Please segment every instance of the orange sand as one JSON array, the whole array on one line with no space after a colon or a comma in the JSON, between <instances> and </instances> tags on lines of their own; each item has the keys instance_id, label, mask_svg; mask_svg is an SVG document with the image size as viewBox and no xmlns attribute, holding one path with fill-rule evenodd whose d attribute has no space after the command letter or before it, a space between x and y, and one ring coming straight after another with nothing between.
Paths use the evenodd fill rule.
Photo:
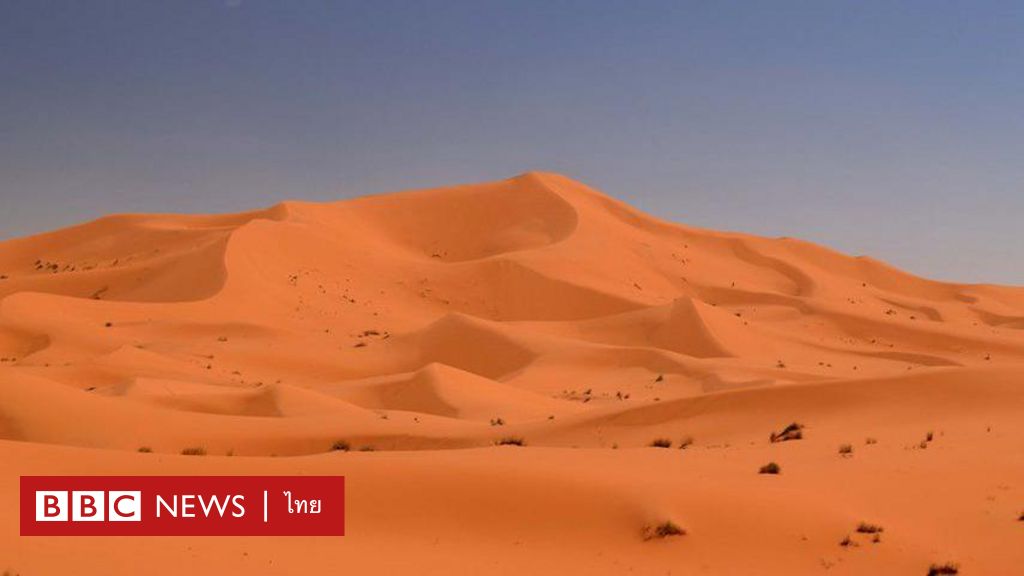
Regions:
<instances>
[{"instance_id":1,"label":"orange sand","mask_svg":"<svg viewBox=\"0 0 1024 576\"><path fill-rule=\"evenodd\" d=\"M805 242L708 231L662 222L559 175L532 173L502 182L377 196L330 204L284 203L267 210L228 216L123 215L0 245L0 569L27 576L61 574L736 574L925 575L931 562L956 561L967 575L1024 574L1024 288L939 283L910 275L868 258L853 258ZM20 474L344 474L348 480L348 536L336 538L19 538L16 509ZM644 540L644 529L669 520L688 531L684 536ZM805 425L802 440L771 444L768 435L795 420ZM861 520L884 526L880 543L854 530ZM331 444L342 439L375 452L330 452ZM769 460L782 466L778 476L757 474ZM524 439L526 447L492 445L504 437ZM185 447L204 447L207 457L179 456ZM647 447L657 437L673 441L671 449ZM848 534L857 546L839 546Z\"/></svg>"}]
</instances>

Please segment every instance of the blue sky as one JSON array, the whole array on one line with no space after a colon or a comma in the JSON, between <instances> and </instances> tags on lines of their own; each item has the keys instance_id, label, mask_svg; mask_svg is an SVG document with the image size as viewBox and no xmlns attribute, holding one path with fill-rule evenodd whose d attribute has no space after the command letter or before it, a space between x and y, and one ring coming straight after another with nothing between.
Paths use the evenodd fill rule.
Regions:
<instances>
[{"instance_id":1,"label":"blue sky","mask_svg":"<svg viewBox=\"0 0 1024 576\"><path fill-rule=\"evenodd\" d=\"M250 0L78 2L0 0L0 238L24 235L116 212L220 212L256 208L285 199L330 200L370 193L504 178L531 169L563 172L661 217L698 226L801 237L856 254L869 254L918 273L944 279L1024 284L1024 5L1010 2L631 2L593 1L342 2Z\"/></svg>"}]
</instances>

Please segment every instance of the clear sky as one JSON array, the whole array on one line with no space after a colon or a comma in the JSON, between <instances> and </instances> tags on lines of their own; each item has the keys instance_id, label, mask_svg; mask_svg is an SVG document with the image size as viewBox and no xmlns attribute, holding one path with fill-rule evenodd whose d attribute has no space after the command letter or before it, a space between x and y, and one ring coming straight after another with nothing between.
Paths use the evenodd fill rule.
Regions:
<instances>
[{"instance_id":1,"label":"clear sky","mask_svg":"<svg viewBox=\"0 0 1024 576\"><path fill-rule=\"evenodd\" d=\"M521 0L508 2L247 0L90 1L0 0L0 238L24 235L116 212L222 212L262 207L284 199L329 200L376 192L505 178L527 170L559 171L664 218L706 227L801 237L856 254L869 254L912 271L943 279L1024 284L1024 4L1017 2L670 2Z\"/></svg>"}]
</instances>

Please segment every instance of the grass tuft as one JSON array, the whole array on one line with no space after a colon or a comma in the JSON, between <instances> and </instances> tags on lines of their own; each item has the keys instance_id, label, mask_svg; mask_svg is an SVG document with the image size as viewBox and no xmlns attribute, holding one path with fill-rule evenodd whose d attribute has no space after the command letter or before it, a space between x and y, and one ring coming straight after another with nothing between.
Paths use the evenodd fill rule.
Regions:
<instances>
[{"instance_id":1,"label":"grass tuft","mask_svg":"<svg viewBox=\"0 0 1024 576\"><path fill-rule=\"evenodd\" d=\"M681 536L686 535L686 530L671 521L666 521L655 526L646 526L643 530L643 540L662 539L675 536Z\"/></svg>"},{"instance_id":2,"label":"grass tuft","mask_svg":"<svg viewBox=\"0 0 1024 576\"><path fill-rule=\"evenodd\" d=\"M772 443L803 439L802 438L802 430L804 427L801 423L793 422L788 425L780 432L773 432L770 436L770 440Z\"/></svg>"},{"instance_id":3,"label":"grass tuft","mask_svg":"<svg viewBox=\"0 0 1024 576\"><path fill-rule=\"evenodd\" d=\"M858 533L869 534L875 534L883 532L885 530L882 526L865 522L860 522L856 530Z\"/></svg>"},{"instance_id":4,"label":"grass tuft","mask_svg":"<svg viewBox=\"0 0 1024 576\"><path fill-rule=\"evenodd\" d=\"M959 572L959 565L951 562L947 562L942 564L932 564L929 569L927 576L942 576L957 575Z\"/></svg>"},{"instance_id":5,"label":"grass tuft","mask_svg":"<svg viewBox=\"0 0 1024 576\"><path fill-rule=\"evenodd\" d=\"M520 437L503 437L494 444L501 446L511 445L514 446L525 446L526 444L525 440Z\"/></svg>"}]
</instances>

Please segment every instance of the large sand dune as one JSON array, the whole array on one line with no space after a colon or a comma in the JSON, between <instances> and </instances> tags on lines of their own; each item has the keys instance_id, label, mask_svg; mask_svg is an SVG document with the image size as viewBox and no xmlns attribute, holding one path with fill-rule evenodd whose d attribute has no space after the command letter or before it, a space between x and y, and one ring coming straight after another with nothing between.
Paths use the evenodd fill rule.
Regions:
<instances>
[{"instance_id":1,"label":"large sand dune","mask_svg":"<svg viewBox=\"0 0 1024 576\"><path fill-rule=\"evenodd\" d=\"M0 568L23 574L538 574L926 574L932 562L958 561L962 574L1024 575L1024 391L1024 288L936 282L796 240L707 231L660 221L560 175L531 173L502 182L367 197L330 204L287 202L266 210L227 216L117 215L65 230L0 243L0 511ZM16 513L19 474L342 474L348 476L348 536L337 538L19 538ZM773 443L768 436L794 420L804 425L803 440ZM688 534L645 540L645 529L670 520ZM883 525L879 543L855 530L860 521ZM770 460L781 465L781 475L757 473ZM180 456L187 447L203 447L208 457ZM523 439L526 447L493 445L502 438ZM337 440L347 440L353 452L331 451ZM673 442L671 449L648 447L658 437Z\"/></svg>"}]
</instances>

